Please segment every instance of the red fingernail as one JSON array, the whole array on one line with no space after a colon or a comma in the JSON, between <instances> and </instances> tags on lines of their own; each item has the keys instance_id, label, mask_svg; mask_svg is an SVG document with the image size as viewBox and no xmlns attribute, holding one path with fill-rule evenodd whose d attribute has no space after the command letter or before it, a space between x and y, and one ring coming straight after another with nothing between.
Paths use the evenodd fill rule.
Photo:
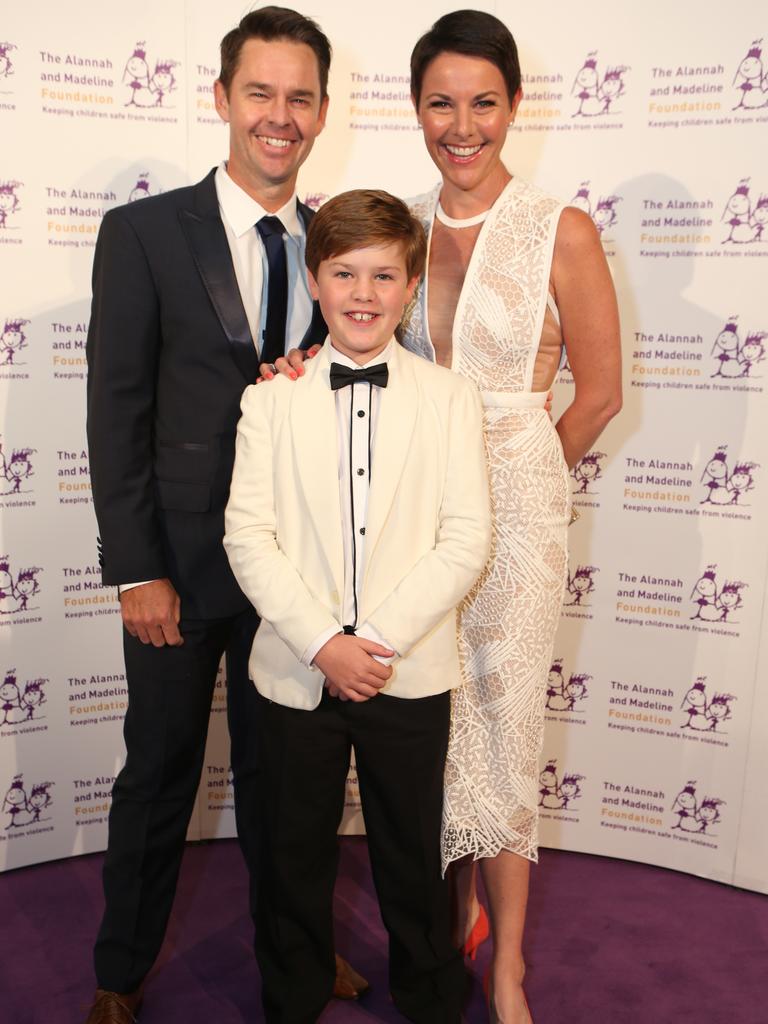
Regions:
<instances>
[{"instance_id":1,"label":"red fingernail","mask_svg":"<svg viewBox=\"0 0 768 1024\"><path fill-rule=\"evenodd\" d=\"M291 372L290 374L290 378L293 380L297 380L297 376L296 372Z\"/></svg>"}]
</instances>

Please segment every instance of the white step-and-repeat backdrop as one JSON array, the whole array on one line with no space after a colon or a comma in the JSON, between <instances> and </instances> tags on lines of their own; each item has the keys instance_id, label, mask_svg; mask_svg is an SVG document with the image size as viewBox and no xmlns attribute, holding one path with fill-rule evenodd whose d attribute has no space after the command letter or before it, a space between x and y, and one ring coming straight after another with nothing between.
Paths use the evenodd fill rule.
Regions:
<instances>
[{"instance_id":1,"label":"white step-and-repeat backdrop","mask_svg":"<svg viewBox=\"0 0 768 1024\"><path fill-rule=\"evenodd\" d=\"M574 501L582 516L573 528L569 584L549 682L540 798L543 844L646 861L768 892L765 779L768 775L768 697L763 633L768 564L768 419L764 389L768 364L768 167L768 15L756 0L731 8L706 0L656 1L619 11L595 0L519 6L504 0L483 6L508 22L520 45L526 95L506 150L509 167L588 211L598 226L619 292L623 324L625 410L573 472ZM100 587L84 428L85 356L90 269L99 221L106 209L197 180L226 154L227 134L211 103L221 37L247 9L239 2L166 1L44 3L10 6L0 17L0 674L0 865L7 868L104 848L110 787L122 759L121 719L126 700L115 590ZM311 10L335 44L329 122L302 174L299 193L315 203L349 186L383 187L405 196L423 191L436 180L409 103L408 57L417 36L451 5L394 0L382 9L317 0ZM191 837L232 835L233 821L222 678L212 710L209 749ZM558 408L567 401L573 384L566 365L557 392ZM361 825L352 779L346 829Z\"/></svg>"}]
</instances>

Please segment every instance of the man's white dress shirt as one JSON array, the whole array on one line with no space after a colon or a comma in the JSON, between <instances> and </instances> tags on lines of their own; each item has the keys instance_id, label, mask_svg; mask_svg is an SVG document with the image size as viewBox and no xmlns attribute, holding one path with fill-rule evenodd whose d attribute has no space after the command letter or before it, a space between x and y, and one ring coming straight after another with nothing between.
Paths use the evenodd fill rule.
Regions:
<instances>
[{"instance_id":1,"label":"man's white dress shirt","mask_svg":"<svg viewBox=\"0 0 768 1024\"><path fill-rule=\"evenodd\" d=\"M267 307L268 282L268 267L265 247L255 225L263 217L271 214L230 178L224 160L216 170L215 184L221 217L232 257L236 280L257 352L261 349L262 322L261 311ZM286 339L286 347L295 347L301 342L312 319L313 303L309 290L304 260L306 244L306 233L303 221L298 213L297 198L295 192L285 205L272 215L278 217L285 227L284 242L286 251L288 284ZM142 581L118 586L118 592L122 593L152 581Z\"/></svg>"}]
</instances>

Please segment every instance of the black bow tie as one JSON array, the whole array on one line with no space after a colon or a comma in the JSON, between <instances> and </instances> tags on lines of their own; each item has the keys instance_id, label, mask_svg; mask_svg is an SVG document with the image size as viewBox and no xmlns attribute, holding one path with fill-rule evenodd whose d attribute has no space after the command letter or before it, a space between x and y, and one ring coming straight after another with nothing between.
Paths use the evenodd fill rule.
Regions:
<instances>
[{"instance_id":1,"label":"black bow tie","mask_svg":"<svg viewBox=\"0 0 768 1024\"><path fill-rule=\"evenodd\" d=\"M337 390L351 384L360 383L367 383L385 388L388 382L388 367L386 363L381 363L369 367L353 369L338 363L332 362L330 368L330 384L333 391Z\"/></svg>"}]
</instances>

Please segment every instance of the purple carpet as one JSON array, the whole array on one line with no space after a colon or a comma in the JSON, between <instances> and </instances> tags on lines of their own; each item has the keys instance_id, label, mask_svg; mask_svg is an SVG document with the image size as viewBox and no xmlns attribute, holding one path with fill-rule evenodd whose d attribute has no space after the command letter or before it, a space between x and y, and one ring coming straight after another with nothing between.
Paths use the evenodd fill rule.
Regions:
<instances>
[{"instance_id":1,"label":"purple carpet","mask_svg":"<svg viewBox=\"0 0 768 1024\"><path fill-rule=\"evenodd\" d=\"M768 1020L768 898L663 870L597 857L544 851L533 878L526 945L529 968L527 991L535 1024L766 1024ZM258 1024L261 1020L257 973L251 951L244 868L234 840L191 846L185 858L174 915L160 962L149 980L140 1024ZM100 855L16 870L0 878L0 1023L5 1024L82 1024L93 985L89 952L100 914ZM384 931L373 894L365 840L343 839L337 898L337 946L372 983L372 990L359 1005L332 1003L321 1019L322 1024L400 1021L387 995ZM466 1013L469 1024L483 1024L487 1020L479 984L488 956L487 943L472 970L472 987Z\"/></svg>"}]
</instances>

